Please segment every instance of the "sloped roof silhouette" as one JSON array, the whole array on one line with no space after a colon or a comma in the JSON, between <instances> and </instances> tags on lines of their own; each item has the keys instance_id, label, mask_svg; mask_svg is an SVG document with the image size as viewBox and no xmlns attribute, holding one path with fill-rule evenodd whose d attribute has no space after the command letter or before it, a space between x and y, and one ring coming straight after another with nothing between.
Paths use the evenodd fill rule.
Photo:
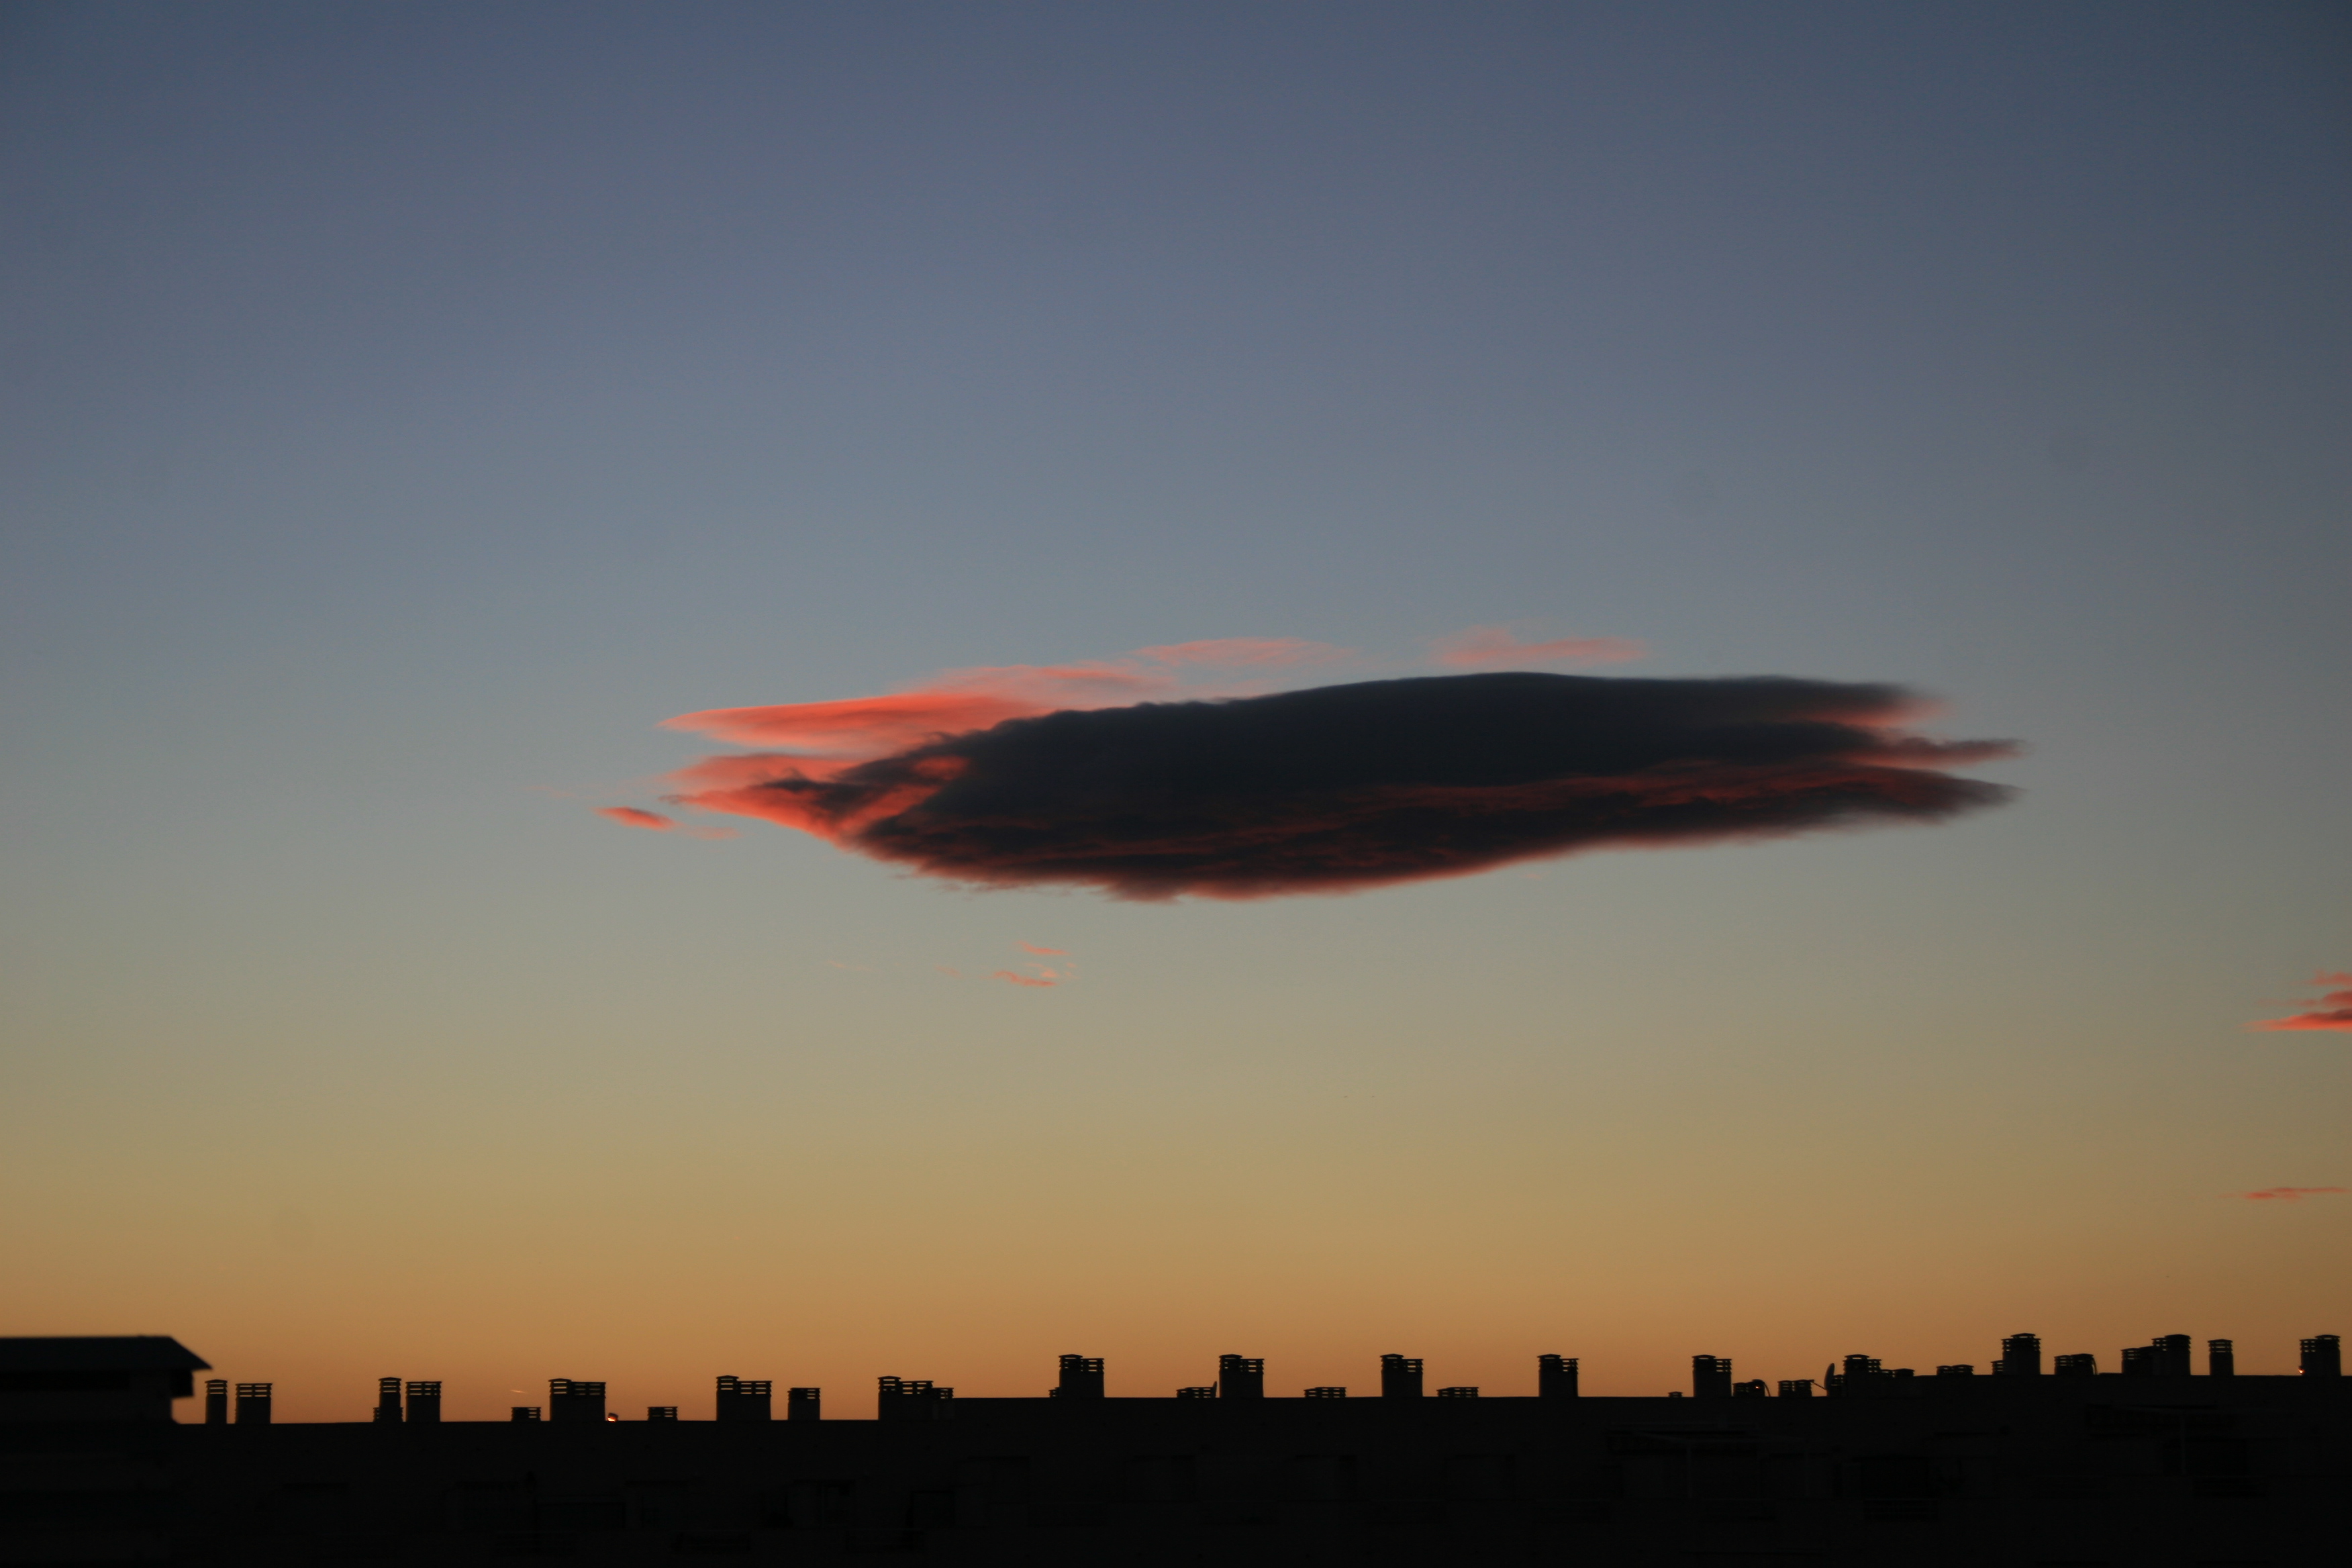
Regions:
<instances>
[{"instance_id":1,"label":"sloped roof silhouette","mask_svg":"<svg viewBox=\"0 0 2352 1568\"><path fill-rule=\"evenodd\" d=\"M188 1371L209 1370L211 1365L169 1336L107 1336L103 1337L0 1337L0 1372Z\"/></svg>"}]
</instances>

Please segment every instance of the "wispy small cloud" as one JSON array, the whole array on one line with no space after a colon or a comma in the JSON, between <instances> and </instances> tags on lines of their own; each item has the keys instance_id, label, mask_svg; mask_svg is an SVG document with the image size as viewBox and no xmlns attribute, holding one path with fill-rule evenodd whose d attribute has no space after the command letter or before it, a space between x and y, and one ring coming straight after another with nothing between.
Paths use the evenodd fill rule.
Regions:
<instances>
[{"instance_id":1,"label":"wispy small cloud","mask_svg":"<svg viewBox=\"0 0 2352 1568\"><path fill-rule=\"evenodd\" d=\"M662 814L633 807L614 806L595 808L598 815L625 826L662 832L678 832L689 837L709 840L731 839L740 836L738 830L730 826L707 824L682 824Z\"/></svg>"},{"instance_id":2,"label":"wispy small cloud","mask_svg":"<svg viewBox=\"0 0 2352 1568\"><path fill-rule=\"evenodd\" d=\"M1203 640L1139 648L1124 657L1171 665L1194 665L1218 668L1277 667L1328 663L1350 658L1354 650L1303 639L1242 637Z\"/></svg>"},{"instance_id":3,"label":"wispy small cloud","mask_svg":"<svg viewBox=\"0 0 2352 1568\"><path fill-rule=\"evenodd\" d=\"M2352 973L2330 972L2317 974L2310 984L2315 987L2335 987L2305 1005L2304 1010L2285 1017L2254 1022L2246 1026L2259 1031L2352 1031Z\"/></svg>"},{"instance_id":4,"label":"wispy small cloud","mask_svg":"<svg viewBox=\"0 0 2352 1568\"><path fill-rule=\"evenodd\" d=\"M1050 988L1061 983L1059 977L1048 972L1034 976L1023 974L1011 970L1001 970L992 973L992 977L1017 986L1037 988Z\"/></svg>"},{"instance_id":5,"label":"wispy small cloud","mask_svg":"<svg viewBox=\"0 0 2352 1568\"><path fill-rule=\"evenodd\" d=\"M1017 945L1029 953L1044 956L1069 956L1068 951L1055 948L1033 944L1025 941L1018 941Z\"/></svg>"},{"instance_id":6,"label":"wispy small cloud","mask_svg":"<svg viewBox=\"0 0 2352 1568\"><path fill-rule=\"evenodd\" d=\"M2342 1186L2281 1186L2267 1189L2247 1192L2238 1195L2249 1200L2297 1202L2309 1195L2343 1194L2352 1190Z\"/></svg>"},{"instance_id":7,"label":"wispy small cloud","mask_svg":"<svg viewBox=\"0 0 2352 1568\"><path fill-rule=\"evenodd\" d=\"M1523 642L1506 626L1475 626L1430 641L1431 657L1439 664L1460 668L1480 668L1509 664L1549 663L1605 664L1625 662L1645 658L1649 650L1637 640L1616 637L1559 638Z\"/></svg>"}]
</instances>

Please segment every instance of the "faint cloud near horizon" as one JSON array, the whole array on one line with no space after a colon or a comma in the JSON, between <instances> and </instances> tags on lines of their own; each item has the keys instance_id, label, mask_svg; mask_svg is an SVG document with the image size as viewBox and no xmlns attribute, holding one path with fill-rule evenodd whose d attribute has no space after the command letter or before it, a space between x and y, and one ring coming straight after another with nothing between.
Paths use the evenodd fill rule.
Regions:
<instances>
[{"instance_id":1,"label":"faint cloud near horizon","mask_svg":"<svg viewBox=\"0 0 2352 1568\"><path fill-rule=\"evenodd\" d=\"M2352 1031L2352 972L2322 972L2309 984L2315 987L2334 987L2304 1005L2304 1010L2284 1017L2252 1022L2245 1026L2252 1030L2272 1032L2300 1031Z\"/></svg>"},{"instance_id":2,"label":"faint cloud near horizon","mask_svg":"<svg viewBox=\"0 0 2352 1568\"><path fill-rule=\"evenodd\" d=\"M1022 964L1019 969L1000 969L992 973L990 978L1025 988L1051 988L1075 979L1076 966L1070 962L1054 965L1032 961ZM1015 944L1026 952L1066 960L1069 956L1067 951L1037 945L1017 939Z\"/></svg>"},{"instance_id":3,"label":"faint cloud near horizon","mask_svg":"<svg viewBox=\"0 0 2352 1568\"><path fill-rule=\"evenodd\" d=\"M2352 1190L2343 1186L2280 1186L2234 1194L2248 1200L2297 1202L2310 1195L2344 1194Z\"/></svg>"}]
</instances>

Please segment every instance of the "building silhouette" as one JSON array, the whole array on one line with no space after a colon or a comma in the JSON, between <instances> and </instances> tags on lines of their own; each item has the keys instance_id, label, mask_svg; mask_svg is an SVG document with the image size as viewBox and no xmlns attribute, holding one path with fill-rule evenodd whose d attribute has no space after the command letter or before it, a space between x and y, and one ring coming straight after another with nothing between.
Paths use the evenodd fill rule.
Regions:
<instances>
[{"instance_id":1,"label":"building silhouette","mask_svg":"<svg viewBox=\"0 0 2352 1568\"><path fill-rule=\"evenodd\" d=\"M721 1376L711 1420L654 1405L640 1421L610 1417L603 1382L551 1378L547 1406L515 1406L510 1420L442 1422L439 1383L382 1378L338 1422L272 1425L270 1383L208 1381L200 1425L172 1418L205 1363L172 1341L0 1341L0 1562L488 1562L519 1556L745 1555L812 1561L898 1552L992 1563L2315 1563L2333 1560L2352 1453L2352 1402L2335 1335L2304 1339L2294 1376L2239 1374L2230 1342L2209 1342L2206 1373L2196 1375L2185 1335L2128 1347L2116 1373L2075 1352L2042 1377L2038 1339L2011 1335L1990 1378L1951 1363L1925 1376L1857 1352L1814 1378L1734 1381L1729 1357L1696 1355L1688 1395L1583 1397L1575 1358L1548 1353L1516 1391L1449 1384L1423 1398L1421 1360L1381 1357L1381 1400L1349 1400L1339 1384L1269 1396L1263 1359L1223 1356L1217 1382L1156 1397L1110 1397L1101 1357L1064 1356L1049 1397L964 1399L929 1380L879 1379L877 1421L824 1419L820 1389L789 1388L786 1421L769 1420L769 1381Z\"/></svg>"},{"instance_id":2,"label":"building silhouette","mask_svg":"<svg viewBox=\"0 0 2352 1568\"><path fill-rule=\"evenodd\" d=\"M74 1337L0 1339L0 1423L171 1421L173 1400L194 1395L193 1373L210 1369L209 1364L167 1336Z\"/></svg>"}]
</instances>

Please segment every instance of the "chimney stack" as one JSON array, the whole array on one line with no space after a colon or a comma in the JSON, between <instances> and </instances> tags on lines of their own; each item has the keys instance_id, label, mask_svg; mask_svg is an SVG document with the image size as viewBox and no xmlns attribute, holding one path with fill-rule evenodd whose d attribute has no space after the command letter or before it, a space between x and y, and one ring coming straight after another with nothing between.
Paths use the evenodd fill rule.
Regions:
<instances>
[{"instance_id":1,"label":"chimney stack","mask_svg":"<svg viewBox=\"0 0 2352 1568\"><path fill-rule=\"evenodd\" d=\"M1381 1391L1382 1398L1401 1398L1420 1399L1423 1394L1423 1361L1419 1358L1411 1358L1399 1354L1385 1354L1381 1357Z\"/></svg>"},{"instance_id":2,"label":"chimney stack","mask_svg":"<svg viewBox=\"0 0 2352 1568\"><path fill-rule=\"evenodd\" d=\"M1693 1356L1693 1396L1698 1398L1728 1398L1732 1394L1732 1358L1703 1354Z\"/></svg>"},{"instance_id":3,"label":"chimney stack","mask_svg":"<svg viewBox=\"0 0 2352 1568\"><path fill-rule=\"evenodd\" d=\"M373 1422L380 1424L397 1424L403 1420L402 1397L403 1380L397 1376L379 1378L379 1399L373 1412Z\"/></svg>"},{"instance_id":4,"label":"chimney stack","mask_svg":"<svg viewBox=\"0 0 2352 1568\"><path fill-rule=\"evenodd\" d=\"M787 1420L817 1420L821 1418L821 1387L792 1387L787 1392Z\"/></svg>"},{"instance_id":5,"label":"chimney stack","mask_svg":"<svg viewBox=\"0 0 2352 1568\"><path fill-rule=\"evenodd\" d=\"M2234 1359L2233 1342L2229 1339L2213 1339L2208 1341L2209 1376L2222 1377L2234 1375Z\"/></svg>"},{"instance_id":6,"label":"chimney stack","mask_svg":"<svg viewBox=\"0 0 2352 1568\"><path fill-rule=\"evenodd\" d=\"M604 1420L606 1386L604 1382L554 1378L550 1383L549 1420L559 1423L600 1423Z\"/></svg>"},{"instance_id":7,"label":"chimney stack","mask_svg":"<svg viewBox=\"0 0 2352 1568\"><path fill-rule=\"evenodd\" d=\"M2300 1374L2305 1377L2336 1378L2341 1376L2340 1341L2337 1335L2327 1334L2303 1339L2300 1342Z\"/></svg>"},{"instance_id":8,"label":"chimney stack","mask_svg":"<svg viewBox=\"0 0 2352 1568\"><path fill-rule=\"evenodd\" d=\"M438 1424L441 1418L442 1384L439 1380L412 1380L406 1384L406 1405L405 1418L408 1424Z\"/></svg>"},{"instance_id":9,"label":"chimney stack","mask_svg":"<svg viewBox=\"0 0 2352 1568\"><path fill-rule=\"evenodd\" d=\"M885 1375L878 1380L877 1418L891 1420L944 1420L950 1413L954 1389L939 1386L928 1380L909 1380Z\"/></svg>"},{"instance_id":10,"label":"chimney stack","mask_svg":"<svg viewBox=\"0 0 2352 1568\"><path fill-rule=\"evenodd\" d=\"M1579 1359L1553 1354L1543 1354L1538 1356L1538 1397L1548 1399L1571 1399L1579 1396Z\"/></svg>"},{"instance_id":11,"label":"chimney stack","mask_svg":"<svg viewBox=\"0 0 2352 1568\"><path fill-rule=\"evenodd\" d=\"M1104 1363L1103 1358L1065 1353L1059 1359L1059 1383L1051 1396L1065 1399L1102 1399L1105 1395Z\"/></svg>"},{"instance_id":12,"label":"chimney stack","mask_svg":"<svg viewBox=\"0 0 2352 1568\"><path fill-rule=\"evenodd\" d=\"M205 1401L205 1424L210 1426L226 1425L229 1420L229 1385L226 1379L206 1379Z\"/></svg>"},{"instance_id":13,"label":"chimney stack","mask_svg":"<svg viewBox=\"0 0 2352 1568\"><path fill-rule=\"evenodd\" d=\"M2042 1343L2037 1334L2021 1333L2006 1337L2002 1342L2002 1354L1996 1365L1997 1374L2007 1376L2038 1376L2042 1374Z\"/></svg>"},{"instance_id":14,"label":"chimney stack","mask_svg":"<svg viewBox=\"0 0 2352 1568\"><path fill-rule=\"evenodd\" d=\"M268 1425L271 1423L273 1384L266 1382L239 1384L236 1385L236 1424Z\"/></svg>"},{"instance_id":15,"label":"chimney stack","mask_svg":"<svg viewBox=\"0 0 2352 1568\"><path fill-rule=\"evenodd\" d=\"M1217 1397L1223 1399L1262 1399L1264 1395L1264 1359L1225 1353L1220 1357L1218 1369Z\"/></svg>"},{"instance_id":16,"label":"chimney stack","mask_svg":"<svg viewBox=\"0 0 2352 1568\"><path fill-rule=\"evenodd\" d=\"M743 1380L730 1374L717 1377L716 1400L716 1418L721 1422L751 1421L764 1422L772 1419L772 1380Z\"/></svg>"}]
</instances>

